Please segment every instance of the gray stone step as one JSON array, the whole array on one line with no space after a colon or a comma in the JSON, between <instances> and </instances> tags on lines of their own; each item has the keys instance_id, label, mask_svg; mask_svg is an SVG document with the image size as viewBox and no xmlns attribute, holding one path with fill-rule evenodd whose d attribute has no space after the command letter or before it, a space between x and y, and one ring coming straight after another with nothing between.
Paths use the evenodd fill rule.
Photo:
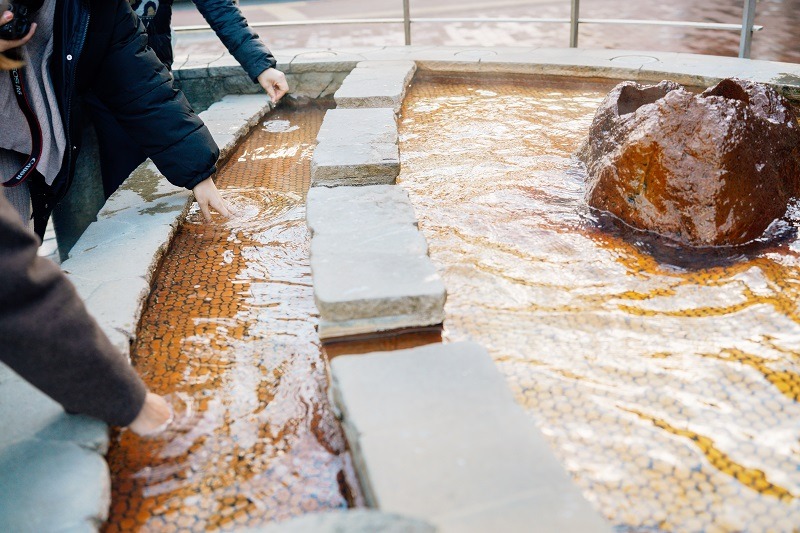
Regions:
<instances>
[{"instance_id":1,"label":"gray stone step","mask_svg":"<svg viewBox=\"0 0 800 533\"><path fill-rule=\"evenodd\" d=\"M316 303L320 313L319 335L322 340L358 334L434 325L443 322L446 290L428 255L427 243L417 228L413 208L406 192L400 187L389 185L358 187L314 188L309 192L307 203L307 220L312 232L311 251L311 265Z\"/></svg>"},{"instance_id":2,"label":"gray stone step","mask_svg":"<svg viewBox=\"0 0 800 533\"><path fill-rule=\"evenodd\" d=\"M83 416L66 414L61 407L0 363L0 450L0 530L18 532L61 531L94 531L107 515L110 502L110 483L107 467L102 457L108 446L107 428L102 422Z\"/></svg>"},{"instance_id":3,"label":"gray stone step","mask_svg":"<svg viewBox=\"0 0 800 533\"><path fill-rule=\"evenodd\" d=\"M319 335L322 340L351 335L441 324L444 319L443 309L446 297L445 288L429 258L423 255L352 253L343 253L324 258L313 252L313 242L311 264L314 281L315 301L320 313Z\"/></svg>"},{"instance_id":4,"label":"gray stone step","mask_svg":"<svg viewBox=\"0 0 800 533\"><path fill-rule=\"evenodd\" d=\"M400 170L397 126L394 112L390 107L377 109L335 109L327 112L317 139L318 143L313 155L311 174L313 186L393 184Z\"/></svg>"},{"instance_id":5,"label":"gray stone step","mask_svg":"<svg viewBox=\"0 0 800 533\"><path fill-rule=\"evenodd\" d=\"M486 350L472 342L433 345L408 350L336 357L331 362L332 395L343 416L343 424L368 503L385 512L417 517L435 524L441 532L467 533L492 531L582 533L611 531L610 527L586 501L549 448L533 421L516 402Z\"/></svg>"},{"instance_id":6,"label":"gray stone step","mask_svg":"<svg viewBox=\"0 0 800 533\"><path fill-rule=\"evenodd\" d=\"M24 533L65 531L72 532L95 532L107 517L110 500L110 485L108 469L103 457L94 451L88 450L70 441L31 439L20 441L2 451L0 455L0 523L3 531Z\"/></svg>"},{"instance_id":7,"label":"gray stone step","mask_svg":"<svg viewBox=\"0 0 800 533\"><path fill-rule=\"evenodd\" d=\"M376 259L383 256L396 257L426 257L428 253L427 243L423 235L413 226L382 227L380 232L371 227L371 231L357 232L349 234L318 234L312 239L311 254L320 257L334 258L340 256L365 259L372 257ZM343 249L348 254L340 254Z\"/></svg>"},{"instance_id":8,"label":"gray stone step","mask_svg":"<svg viewBox=\"0 0 800 533\"><path fill-rule=\"evenodd\" d=\"M359 63L344 80L341 86L336 92L334 96L338 108L392 108L395 113L399 112L408 87L416 71L416 62L406 60L404 61L364 61Z\"/></svg>"},{"instance_id":9,"label":"gray stone step","mask_svg":"<svg viewBox=\"0 0 800 533\"><path fill-rule=\"evenodd\" d=\"M323 187L309 189L307 200L307 223L313 235L322 234L351 234L367 232L379 232L388 226L417 226L416 216L408 194L402 187L387 185L327 188Z\"/></svg>"},{"instance_id":10,"label":"gray stone step","mask_svg":"<svg viewBox=\"0 0 800 533\"><path fill-rule=\"evenodd\" d=\"M376 109L334 109L327 111L316 139L319 144L326 143L339 146L349 146L353 144L370 143L398 144L398 132L395 116L391 109L383 108Z\"/></svg>"}]
</instances>

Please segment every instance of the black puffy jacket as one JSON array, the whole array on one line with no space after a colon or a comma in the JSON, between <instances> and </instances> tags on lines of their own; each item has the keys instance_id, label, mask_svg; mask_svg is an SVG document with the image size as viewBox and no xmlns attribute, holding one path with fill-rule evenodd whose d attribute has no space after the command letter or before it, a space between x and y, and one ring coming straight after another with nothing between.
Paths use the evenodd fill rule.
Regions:
<instances>
[{"instance_id":1,"label":"black puffy jacket","mask_svg":"<svg viewBox=\"0 0 800 533\"><path fill-rule=\"evenodd\" d=\"M170 73L148 46L148 34L126 0L57 0L54 33L54 49L50 69L66 134L67 147L62 168L50 189L31 183L35 227L39 234L54 203L65 194L71 183L80 146L82 122L81 99L91 92L107 106L122 126L171 183L190 189L215 173L219 150L210 133L181 92L174 88Z\"/></svg>"},{"instance_id":2,"label":"black puffy jacket","mask_svg":"<svg viewBox=\"0 0 800 533\"><path fill-rule=\"evenodd\" d=\"M267 47L260 41L258 36L250 27L233 0L193 0L198 9L230 53L254 81L265 70L276 66L275 59ZM173 61L171 37L172 0L131 0L133 9L142 20L150 36L149 43L161 60L171 69Z\"/></svg>"}]
</instances>

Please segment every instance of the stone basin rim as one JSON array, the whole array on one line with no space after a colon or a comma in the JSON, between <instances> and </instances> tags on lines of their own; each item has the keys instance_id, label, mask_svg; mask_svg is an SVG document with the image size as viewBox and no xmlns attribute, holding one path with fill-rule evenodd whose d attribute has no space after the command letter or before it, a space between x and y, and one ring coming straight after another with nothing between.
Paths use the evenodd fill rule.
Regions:
<instances>
[{"instance_id":1,"label":"stone basin rim","mask_svg":"<svg viewBox=\"0 0 800 533\"><path fill-rule=\"evenodd\" d=\"M419 69L443 72L473 73L477 72L607 78L654 82L669 79L684 85L714 85L723 78L738 77L771 85L781 90L796 102L800 102L800 64L675 52L615 49L505 47L487 47L465 46L435 47L422 45L416 46L338 48L301 48L274 51L280 67L290 78L304 73L319 72L350 72L360 61L414 61ZM215 56L188 57L174 76L178 79L192 79L201 75L213 78L229 76L243 72L231 56ZM619 60L638 56L647 60L628 63Z\"/></svg>"}]
</instances>

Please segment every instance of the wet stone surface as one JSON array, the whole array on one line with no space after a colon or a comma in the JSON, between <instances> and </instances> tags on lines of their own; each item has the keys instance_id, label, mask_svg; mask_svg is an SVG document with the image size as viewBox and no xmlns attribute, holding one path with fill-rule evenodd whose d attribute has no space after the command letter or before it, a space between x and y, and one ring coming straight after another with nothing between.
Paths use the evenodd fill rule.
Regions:
<instances>
[{"instance_id":1,"label":"wet stone surface","mask_svg":"<svg viewBox=\"0 0 800 533\"><path fill-rule=\"evenodd\" d=\"M589 500L621 531L792 531L800 521L800 465L796 448L800 435L800 362L797 356L800 328L797 304L800 282L800 243L793 238L753 254L682 266L654 259L637 244L614 232L600 231L583 201L585 179L572 156L586 135L595 112L611 85L533 79L417 78L402 111L400 126L403 171L397 180L409 192L433 258L449 290L445 340L471 339L486 347L506 377L518 401L530 413Z\"/></svg>"},{"instance_id":2,"label":"wet stone surface","mask_svg":"<svg viewBox=\"0 0 800 533\"><path fill-rule=\"evenodd\" d=\"M359 235L376 235L390 227L417 227L417 219L407 192L401 187L386 185L343 187L328 188L324 187L314 188L308 192L309 203L307 214L307 224L314 235L336 235L340 236Z\"/></svg>"},{"instance_id":3,"label":"wet stone surface","mask_svg":"<svg viewBox=\"0 0 800 533\"><path fill-rule=\"evenodd\" d=\"M392 108L396 113L400 110L408 86L416 70L416 63L412 61L365 61L358 64L356 68L352 70L334 96L338 108Z\"/></svg>"},{"instance_id":4,"label":"wet stone surface","mask_svg":"<svg viewBox=\"0 0 800 533\"><path fill-rule=\"evenodd\" d=\"M337 357L331 363L332 396L342 412L342 418L368 502L385 511L424 518L437 526L442 533L459 533L491 531L516 532L608 532L611 528L587 503L553 455L544 439L513 399L505 381L484 349L473 342L457 342L396 351Z\"/></svg>"},{"instance_id":5,"label":"wet stone surface","mask_svg":"<svg viewBox=\"0 0 800 533\"><path fill-rule=\"evenodd\" d=\"M332 109L326 115L318 136L318 144L314 152L312 163L312 186L319 186L393 184L400 168L398 148L397 126L393 108L377 108L375 109Z\"/></svg>"},{"instance_id":6,"label":"wet stone surface","mask_svg":"<svg viewBox=\"0 0 800 533\"><path fill-rule=\"evenodd\" d=\"M428 255L425 239L417 228L416 219L407 193L400 187L391 184L353 187L315 187L309 192L307 222L312 232L311 257L315 301L320 312L319 336L322 340L352 335L440 324L444 319L443 308L447 292Z\"/></svg>"},{"instance_id":7,"label":"wet stone surface","mask_svg":"<svg viewBox=\"0 0 800 533\"><path fill-rule=\"evenodd\" d=\"M305 193L310 183L310 155L324 109L272 113L258 126L218 175L218 184L240 217L205 225L195 205L178 234L157 275L133 351L133 363L152 390L169 396L177 411L176 421L161 438L140 439L126 431L116 436L109 455L113 492L111 515L105 531L210 531L254 527L304 514L348 507L361 501L344 439L327 401L325 369L315 329L316 319L308 261L309 233L305 224Z\"/></svg>"}]
</instances>

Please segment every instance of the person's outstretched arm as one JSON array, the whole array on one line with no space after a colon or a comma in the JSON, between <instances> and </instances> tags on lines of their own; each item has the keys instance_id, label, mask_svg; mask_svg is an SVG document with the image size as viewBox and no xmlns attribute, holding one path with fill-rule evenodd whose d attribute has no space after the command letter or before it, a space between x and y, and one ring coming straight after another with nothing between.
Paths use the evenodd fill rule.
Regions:
<instances>
[{"instance_id":1,"label":"person's outstretched arm","mask_svg":"<svg viewBox=\"0 0 800 533\"><path fill-rule=\"evenodd\" d=\"M275 104L289 90L284 74L276 68L276 61L271 52L249 25L238 7L234 4L233 0L194 0L199 11L217 35L229 52L245 70L252 80L261 84Z\"/></svg>"},{"instance_id":2,"label":"person's outstretched arm","mask_svg":"<svg viewBox=\"0 0 800 533\"><path fill-rule=\"evenodd\" d=\"M193 110L183 93L174 87L171 74L148 46L148 37L141 23L131 10L127 0L91 0L91 20L85 46L78 69L82 79L89 83L89 88L111 112L119 123L172 184L191 189L215 173L219 150L206 126ZM119 151L129 149L125 146L118 146Z\"/></svg>"},{"instance_id":3,"label":"person's outstretched arm","mask_svg":"<svg viewBox=\"0 0 800 533\"><path fill-rule=\"evenodd\" d=\"M116 426L129 426L142 415L150 420L140 419L133 429L146 434L165 421L162 410L169 410L159 396L146 402L147 388L119 351L115 349L86 309L71 283L53 262L37 256L38 238L25 227L13 207L0 194L0 359L23 378L59 403L68 411L89 415Z\"/></svg>"},{"instance_id":4,"label":"person's outstretched arm","mask_svg":"<svg viewBox=\"0 0 800 533\"><path fill-rule=\"evenodd\" d=\"M127 0L91 0L92 17L81 66L95 66L96 70L89 75L91 90L112 113L119 123L147 156L151 158L163 175L173 184L191 189L209 220L208 206L226 217L230 216L229 209L211 179L215 173L219 150L208 129L192 108L181 91L174 87L171 74L148 46L148 36L140 21L132 12ZM118 146L121 151L130 147Z\"/></svg>"}]
</instances>

